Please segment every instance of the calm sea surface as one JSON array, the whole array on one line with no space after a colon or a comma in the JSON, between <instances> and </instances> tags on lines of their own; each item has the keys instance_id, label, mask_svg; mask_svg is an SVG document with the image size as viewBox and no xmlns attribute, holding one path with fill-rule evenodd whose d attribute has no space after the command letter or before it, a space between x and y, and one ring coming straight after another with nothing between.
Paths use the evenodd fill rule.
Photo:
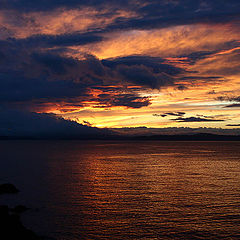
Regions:
<instances>
[{"instance_id":1,"label":"calm sea surface","mask_svg":"<svg viewBox=\"0 0 240 240\"><path fill-rule=\"evenodd\" d=\"M160 141L148 142L141 141L137 142L73 141L0 141L0 182L10 182L16 185L21 191L18 195L0 196L0 204L6 203L11 206L22 204L32 208L21 217L25 225L41 235L52 237L58 240L99 239L117 239L121 240L134 239L240 239L240 142L164 142Z\"/></svg>"}]
</instances>

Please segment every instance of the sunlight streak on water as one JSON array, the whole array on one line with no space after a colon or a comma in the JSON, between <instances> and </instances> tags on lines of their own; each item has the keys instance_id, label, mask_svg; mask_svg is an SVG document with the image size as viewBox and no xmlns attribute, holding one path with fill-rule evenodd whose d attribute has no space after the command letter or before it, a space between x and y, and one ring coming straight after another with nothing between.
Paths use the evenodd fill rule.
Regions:
<instances>
[{"instance_id":1,"label":"sunlight streak on water","mask_svg":"<svg viewBox=\"0 0 240 240\"><path fill-rule=\"evenodd\" d=\"M32 180L39 191L39 196L35 204L40 204L39 217L30 214L25 216L26 223L35 228L34 223L38 221L44 223L36 231L43 232L60 240L95 239L240 239L240 143L234 142L124 142L84 142L78 141L40 142L33 142L17 143L22 146L15 147L15 154L8 155L8 164L17 163L11 159L15 157L22 161L19 171L22 175L25 171L25 180L28 175L25 166L30 163L34 166L39 166L35 170L40 177L39 182L32 176ZM23 197L28 198L32 190L27 186ZM30 160L31 153L25 151L28 147L32 153L39 153L35 158ZM24 183L20 175L16 179L23 188ZM10 143L5 143L5 149L9 148ZM3 176L8 174L0 172ZM45 184L40 186L40 182Z\"/></svg>"}]
</instances>

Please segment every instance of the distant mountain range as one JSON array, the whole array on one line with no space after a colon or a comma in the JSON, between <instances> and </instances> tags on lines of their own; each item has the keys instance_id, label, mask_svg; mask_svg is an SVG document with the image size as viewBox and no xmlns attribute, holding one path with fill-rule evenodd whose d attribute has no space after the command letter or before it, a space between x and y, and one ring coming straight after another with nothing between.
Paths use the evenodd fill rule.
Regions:
<instances>
[{"instance_id":1,"label":"distant mountain range","mask_svg":"<svg viewBox=\"0 0 240 240\"><path fill-rule=\"evenodd\" d=\"M135 136L123 135L111 134L107 135L85 136L59 136L7 136L0 136L0 140L118 140L127 141L125 140L134 141L188 141L240 141L240 135L223 135L204 133L197 133L199 134L177 135L147 135L149 136L143 135Z\"/></svg>"}]
</instances>

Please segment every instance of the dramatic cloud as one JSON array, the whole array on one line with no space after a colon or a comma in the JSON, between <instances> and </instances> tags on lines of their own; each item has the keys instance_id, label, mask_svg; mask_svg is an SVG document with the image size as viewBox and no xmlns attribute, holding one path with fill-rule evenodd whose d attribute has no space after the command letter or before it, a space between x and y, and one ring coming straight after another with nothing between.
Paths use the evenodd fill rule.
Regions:
<instances>
[{"instance_id":1,"label":"dramatic cloud","mask_svg":"<svg viewBox=\"0 0 240 240\"><path fill-rule=\"evenodd\" d=\"M216 98L218 99L216 100L225 101L236 102L240 102L240 96L220 96Z\"/></svg>"},{"instance_id":2,"label":"dramatic cloud","mask_svg":"<svg viewBox=\"0 0 240 240\"><path fill-rule=\"evenodd\" d=\"M240 124L227 124L226 126L236 127L240 127Z\"/></svg>"},{"instance_id":3,"label":"dramatic cloud","mask_svg":"<svg viewBox=\"0 0 240 240\"><path fill-rule=\"evenodd\" d=\"M165 112L167 113L159 114L153 114L153 116L157 117L161 117L160 116L162 117L171 116L181 116L185 115L185 112Z\"/></svg>"},{"instance_id":4,"label":"dramatic cloud","mask_svg":"<svg viewBox=\"0 0 240 240\"><path fill-rule=\"evenodd\" d=\"M221 5L218 0L204 1L178 0L174 1L156 0L145 1L141 0L139 1L127 0L114 0L110 2L105 0L84 0L80 1L76 0L62 1L52 0L51 2L44 0L40 2L35 0L33 0L30 2L26 0L20 0L10 1L0 0L1 5L0 9L15 9L19 11L47 11L52 10L58 8L78 8L86 6L90 7L94 7L98 9L106 7L113 9L121 8L124 9L133 9L140 14L141 14L142 18L141 17L142 22L146 24L143 20L144 18L149 21L151 16L153 23L159 19L159 15L163 19L165 19L171 22L175 21L181 17L183 21L189 21L189 19L196 18L195 21L199 18L208 18L208 21L215 19L221 21L219 15L225 14L225 18L228 16L235 16L238 12L240 5L238 1L236 0L221 1ZM137 24L135 22L134 26Z\"/></svg>"},{"instance_id":5,"label":"dramatic cloud","mask_svg":"<svg viewBox=\"0 0 240 240\"><path fill-rule=\"evenodd\" d=\"M234 124L238 122L240 117L238 112L240 92L239 88L240 70L240 33L239 29L240 15L240 2L236 0L223 1L215 0L194 1L188 0L136 0L120 0L116 1L96 0L81 1L73 0L32 1L20 0L0 0L0 107L43 113L55 113L62 117L78 121L90 126L136 126L173 127L187 121L190 126L197 127L196 123L201 122L201 126L225 127L227 123ZM177 119L170 119L173 115Z\"/></svg>"},{"instance_id":6,"label":"dramatic cloud","mask_svg":"<svg viewBox=\"0 0 240 240\"><path fill-rule=\"evenodd\" d=\"M30 37L18 40L14 39L11 40L21 46L34 47L63 47L75 45L74 46L89 44L99 42L103 40L103 37L99 35L90 33L88 34L83 34L76 32L70 34L52 35L43 34L39 35L33 35ZM11 41L10 39L7 41Z\"/></svg>"},{"instance_id":7,"label":"dramatic cloud","mask_svg":"<svg viewBox=\"0 0 240 240\"><path fill-rule=\"evenodd\" d=\"M37 111L50 111L57 105L54 109L62 112L86 105L92 104L95 107L106 107L123 106L133 108L139 108L150 105L150 99L144 96L140 96L138 92L142 88L160 89L161 87L175 85L175 77L183 71L183 69L169 65L164 59L144 56L131 56L123 58L117 58L105 60L100 60L91 55L86 55L81 59L74 58L49 50L43 51L36 49L30 45L27 50L21 40L10 41L2 41L2 45L0 51L2 55L2 59L0 79L0 103L20 106L24 104L24 108ZM111 91L106 88L109 85L115 86ZM127 88L132 85L136 88ZM52 103L53 106L48 106ZM105 87L101 89L101 86Z\"/></svg>"},{"instance_id":8,"label":"dramatic cloud","mask_svg":"<svg viewBox=\"0 0 240 240\"><path fill-rule=\"evenodd\" d=\"M171 120L179 122L221 122L226 120L218 119L207 118L195 117L188 117L184 118L182 117L178 117L180 118L172 119Z\"/></svg>"},{"instance_id":9,"label":"dramatic cloud","mask_svg":"<svg viewBox=\"0 0 240 240\"><path fill-rule=\"evenodd\" d=\"M240 102L240 96L219 96L218 98L217 96L217 100L221 101L230 102ZM240 103L234 103L232 104L230 104L223 107L225 108L238 108L240 107Z\"/></svg>"},{"instance_id":10,"label":"dramatic cloud","mask_svg":"<svg viewBox=\"0 0 240 240\"><path fill-rule=\"evenodd\" d=\"M53 10L57 8L78 8L86 6L90 6L98 8L106 7L106 5L118 7L129 6L128 2L129 3L133 3L135 1L129 0L131 1L122 0L118 1L114 0L109 3L109 1L103 0L97 1L99 0L87 0L89 1L84 0L80 1L76 0L72 0L64 1L53 0L50 2L46 0L44 0L40 2L36 0L32 0L30 3L28 0L24 0L8 1L2 0L0 1L1 5L0 9L15 9L21 11L46 11Z\"/></svg>"},{"instance_id":11,"label":"dramatic cloud","mask_svg":"<svg viewBox=\"0 0 240 240\"><path fill-rule=\"evenodd\" d=\"M102 95L98 95L98 100L100 107L104 107L105 108L115 106L124 106L132 108L139 108L150 105L150 100L146 97L140 97L135 94L127 94L113 95L113 96L109 94L100 94Z\"/></svg>"},{"instance_id":12,"label":"dramatic cloud","mask_svg":"<svg viewBox=\"0 0 240 240\"><path fill-rule=\"evenodd\" d=\"M239 108L240 106L240 104L231 104L224 107L228 108Z\"/></svg>"},{"instance_id":13,"label":"dramatic cloud","mask_svg":"<svg viewBox=\"0 0 240 240\"><path fill-rule=\"evenodd\" d=\"M0 136L11 137L24 137L43 138L47 137L76 138L94 138L103 136L109 134L110 132L106 130L101 130L87 126L84 126L75 122L62 119L52 114L48 114L44 113L40 114L21 111L16 111L10 110L0 109Z\"/></svg>"},{"instance_id":14,"label":"dramatic cloud","mask_svg":"<svg viewBox=\"0 0 240 240\"><path fill-rule=\"evenodd\" d=\"M182 69L166 63L166 60L158 57L141 56L135 55L137 56L132 56L116 58L103 60L102 61L105 66L116 68L119 66L123 65L130 66L144 66L153 70L154 73L160 73L164 72L167 74L171 75L175 75L180 73L183 71Z\"/></svg>"}]
</instances>

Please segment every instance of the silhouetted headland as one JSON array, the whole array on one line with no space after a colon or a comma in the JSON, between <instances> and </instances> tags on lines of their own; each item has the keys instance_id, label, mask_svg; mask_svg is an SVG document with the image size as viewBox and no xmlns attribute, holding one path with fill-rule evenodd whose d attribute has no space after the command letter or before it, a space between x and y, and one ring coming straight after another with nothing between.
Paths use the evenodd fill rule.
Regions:
<instances>
[{"instance_id":1,"label":"silhouetted headland","mask_svg":"<svg viewBox=\"0 0 240 240\"><path fill-rule=\"evenodd\" d=\"M9 240L21 239L26 240L36 240L47 239L38 236L32 231L28 229L24 226L23 225L20 218L20 214L28 210L28 208L22 205L18 205L13 208L11 208L6 205L0 205L0 229L1 227L0 235L0 239ZM0 184L0 195L7 194L16 194L20 191L13 185L8 183L4 184Z\"/></svg>"}]
</instances>

